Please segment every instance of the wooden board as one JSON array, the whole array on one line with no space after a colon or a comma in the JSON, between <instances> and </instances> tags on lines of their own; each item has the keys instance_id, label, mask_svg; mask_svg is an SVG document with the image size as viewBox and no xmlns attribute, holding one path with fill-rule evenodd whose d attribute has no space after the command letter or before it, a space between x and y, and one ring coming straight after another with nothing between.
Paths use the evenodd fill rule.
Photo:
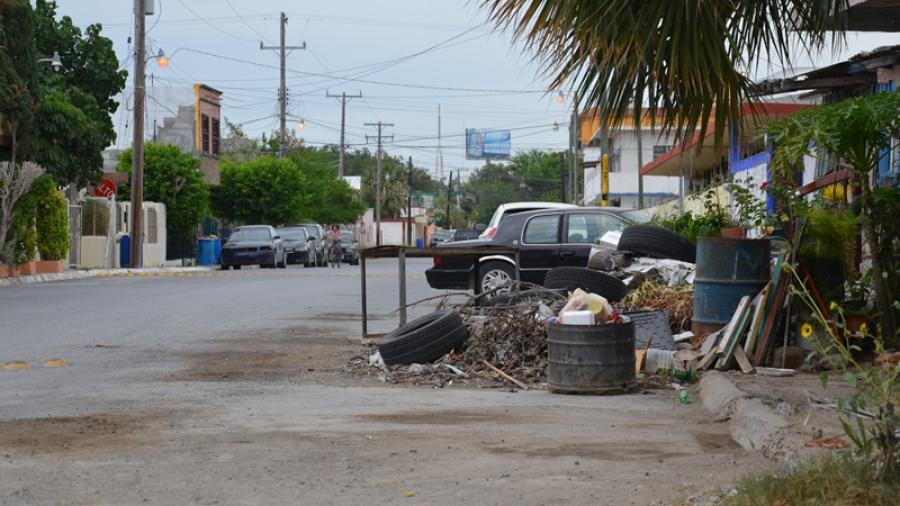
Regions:
<instances>
[{"instance_id":1,"label":"wooden board","mask_svg":"<svg viewBox=\"0 0 900 506\"><path fill-rule=\"evenodd\" d=\"M753 365L759 367L765 361L771 337L775 331L774 327L780 313L787 289L788 279L785 277L781 277L774 291L774 303L771 310L767 312L764 326L753 357Z\"/></svg>"},{"instance_id":2,"label":"wooden board","mask_svg":"<svg viewBox=\"0 0 900 506\"><path fill-rule=\"evenodd\" d=\"M717 349L713 348L698 364L698 370L703 371L709 368L714 361L718 355Z\"/></svg>"},{"instance_id":3,"label":"wooden board","mask_svg":"<svg viewBox=\"0 0 900 506\"><path fill-rule=\"evenodd\" d=\"M718 340L724 330L721 329L707 335L702 344L699 351L700 351L701 355L705 355L709 354L712 350L717 349Z\"/></svg>"},{"instance_id":4,"label":"wooden board","mask_svg":"<svg viewBox=\"0 0 900 506\"><path fill-rule=\"evenodd\" d=\"M739 365L741 370L745 374L750 374L756 371L755 370L745 352L742 347L739 346L735 348L733 356Z\"/></svg>"},{"instance_id":5,"label":"wooden board","mask_svg":"<svg viewBox=\"0 0 900 506\"><path fill-rule=\"evenodd\" d=\"M747 339L744 345L745 357L748 354L752 355L755 348L758 335L763 322L764 311L768 298L769 291L771 286L771 282L763 288L760 294L761 302L756 306L750 326Z\"/></svg>"},{"instance_id":6,"label":"wooden board","mask_svg":"<svg viewBox=\"0 0 900 506\"><path fill-rule=\"evenodd\" d=\"M739 303L732 321L737 317L737 323L733 325L730 334L724 335L720 347L720 355L716 367L721 370L727 368L735 348L739 347L741 339L744 334L752 312L751 302L749 296L744 296ZM724 351L722 348L724 343Z\"/></svg>"}]
</instances>

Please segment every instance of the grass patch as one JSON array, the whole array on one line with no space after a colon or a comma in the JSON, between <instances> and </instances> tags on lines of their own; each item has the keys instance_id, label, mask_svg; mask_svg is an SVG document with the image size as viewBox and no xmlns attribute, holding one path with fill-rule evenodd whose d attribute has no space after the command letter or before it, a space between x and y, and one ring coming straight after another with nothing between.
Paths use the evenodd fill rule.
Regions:
<instances>
[{"instance_id":1,"label":"grass patch","mask_svg":"<svg viewBox=\"0 0 900 506\"><path fill-rule=\"evenodd\" d=\"M860 465L836 454L804 462L784 477L777 477L770 474L754 476L742 479L736 487L737 494L723 499L722 506L796 506L805 505L828 506L846 506L867 505L880 506L897 505L900 497L900 481L885 483L875 483Z\"/></svg>"}]
</instances>

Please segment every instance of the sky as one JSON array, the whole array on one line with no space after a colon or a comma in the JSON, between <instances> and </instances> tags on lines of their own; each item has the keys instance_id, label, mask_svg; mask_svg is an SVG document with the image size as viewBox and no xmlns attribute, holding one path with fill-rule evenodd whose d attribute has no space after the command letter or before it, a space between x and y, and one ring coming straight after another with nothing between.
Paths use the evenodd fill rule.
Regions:
<instances>
[{"instance_id":1,"label":"sky","mask_svg":"<svg viewBox=\"0 0 900 506\"><path fill-rule=\"evenodd\" d=\"M558 90L547 90L549 79L541 76L539 65L524 47L486 23L487 16L475 0L330 0L324 3L287 0L155 0L155 14L147 18L149 55L161 49L171 58L168 68L159 68L151 58L147 66L150 121L167 115L195 81L223 91L223 116L253 136L277 130L278 55L276 51L260 50L260 44L277 45L279 36L279 12L288 14L286 45L306 45L306 50L296 50L287 55L289 125L309 145L338 144L341 103L325 93L363 94L348 103L346 124L347 142L352 148L366 146L374 150L374 127L364 125L377 121L395 124L384 132L395 137L384 145L390 154L413 158L415 164L435 174L438 149L438 106L441 110L443 173L462 171L463 179L483 162L465 160L464 137L465 128L512 129L513 152L531 149L567 149L572 105L567 93L565 104L557 101ZM130 37L134 31L131 0L61 0L57 13L70 16L78 27L101 22L104 35L112 40L121 63L132 73ZM850 34L845 50L810 59L798 57L797 66L822 66L881 45L900 44L900 34ZM116 119L120 147L129 145L128 110L122 105ZM779 69L760 69L761 74ZM302 118L305 128L296 129Z\"/></svg>"}]
</instances>

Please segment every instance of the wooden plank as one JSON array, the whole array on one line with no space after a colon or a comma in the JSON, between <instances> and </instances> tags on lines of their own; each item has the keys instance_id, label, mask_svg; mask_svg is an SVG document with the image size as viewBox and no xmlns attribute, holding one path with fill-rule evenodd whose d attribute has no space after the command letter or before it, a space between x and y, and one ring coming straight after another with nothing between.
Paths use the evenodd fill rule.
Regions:
<instances>
[{"instance_id":1,"label":"wooden plank","mask_svg":"<svg viewBox=\"0 0 900 506\"><path fill-rule=\"evenodd\" d=\"M745 341L744 348L745 354L752 354L755 348L758 334L762 325L764 312L771 284L771 282L765 286L760 294L761 298L761 302L755 308L749 331L747 340Z\"/></svg>"},{"instance_id":2,"label":"wooden plank","mask_svg":"<svg viewBox=\"0 0 900 506\"><path fill-rule=\"evenodd\" d=\"M707 335L702 344L700 348L700 354L705 356L710 353L713 349L717 349L717 344L720 337L724 329L719 330L714 332Z\"/></svg>"},{"instance_id":3,"label":"wooden plank","mask_svg":"<svg viewBox=\"0 0 900 506\"><path fill-rule=\"evenodd\" d=\"M779 282L774 291L774 302L772 310L767 312L766 321L753 358L753 365L759 367L765 360L770 338L774 330L775 323L779 315L787 289L787 277L782 277Z\"/></svg>"},{"instance_id":4,"label":"wooden plank","mask_svg":"<svg viewBox=\"0 0 900 506\"><path fill-rule=\"evenodd\" d=\"M739 346L735 348L733 356L739 365L741 370L745 374L750 374L756 371L755 370L745 352L742 347Z\"/></svg>"},{"instance_id":5,"label":"wooden plank","mask_svg":"<svg viewBox=\"0 0 900 506\"><path fill-rule=\"evenodd\" d=\"M722 338L726 345L725 349L720 355L717 365L717 369L724 369L728 367L735 348L740 347L740 341L745 332L747 326L749 322L751 313L751 305L749 296L744 296L741 300L736 311L735 316L739 317L738 323L733 327L731 335L726 339Z\"/></svg>"},{"instance_id":6,"label":"wooden plank","mask_svg":"<svg viewBox=\"0 0 900 506\"><path fill-rule=\"evenodd\" d=\"M495 372L499 375L504 379L512 383L520 388L524 390L528 390L527 386L518 380L514 378L509 375L486 360L482 359L482 362L489 368Z\"/></svg>"},{"instance_id":7,"label":"wooden plank","mask_svg":"<svg viewBox=\"0 0 900 506\"><path fill-rule=\"evenodd\" d=\"M718 346L717 350L719 354L725 353L730 341L735 333L737 325L739 324L750 301L750 296L744 296L740 300L734 313L731 319L727 325Z\"/></svg>"},{"instance_id":8,"label":"wooden plank","mask_svg":"<svg viewBox=\"0 0 900 506\"><path fill-rule=\"evenodd\" d=\"M718 355L717 349L713 348L698 364L698 370L703 371L709 368L714 361Z\"/></svg>"}]
</instances>

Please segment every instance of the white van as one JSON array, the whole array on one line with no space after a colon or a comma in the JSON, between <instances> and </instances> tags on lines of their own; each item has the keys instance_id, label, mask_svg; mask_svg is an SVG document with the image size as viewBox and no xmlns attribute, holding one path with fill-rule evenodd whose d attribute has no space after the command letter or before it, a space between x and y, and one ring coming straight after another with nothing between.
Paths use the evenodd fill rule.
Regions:
<instances>
[{"instance_id":1,"label":"white van","mask_svg":"<svg viewBox=\"0 0 900 506\"><path fill-rule=\"evenodd\" d=\"M497 230L497 227L504 217L512 214L545 209L557 209L579 207L571 204L552 202L514 202L499 205L486 228L485 231L480 234L479 239L492 239Z\"/></svg>"}]
</instances>

